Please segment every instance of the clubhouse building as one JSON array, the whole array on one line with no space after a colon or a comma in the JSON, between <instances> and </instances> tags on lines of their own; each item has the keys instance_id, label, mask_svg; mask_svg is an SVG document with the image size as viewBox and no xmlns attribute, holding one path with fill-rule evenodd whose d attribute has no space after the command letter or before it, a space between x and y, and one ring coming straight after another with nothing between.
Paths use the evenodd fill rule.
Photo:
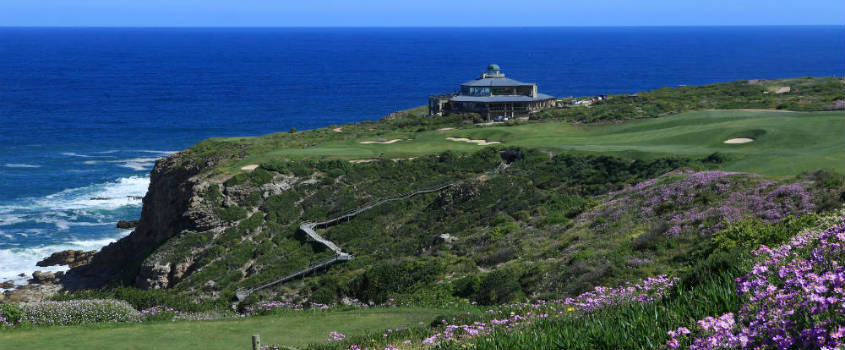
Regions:
<instances>
[{"instance_id":1,"label":"clubhouse building","mask_svg":"<svg viewBox=\"0 0 845 350\"><path fill-rule=\"evenodd\" d=\"M491 64L480 78L461 84L460 91L450 94L429 96L429 115L438 116L451 113L478 113L483 117L489 120L501 120L515 117L519 115L526 115L556 106L556 98L546 94L538 93L537 84L521 82L505 77L497 64Z\"/></svg>"}]
</instances>

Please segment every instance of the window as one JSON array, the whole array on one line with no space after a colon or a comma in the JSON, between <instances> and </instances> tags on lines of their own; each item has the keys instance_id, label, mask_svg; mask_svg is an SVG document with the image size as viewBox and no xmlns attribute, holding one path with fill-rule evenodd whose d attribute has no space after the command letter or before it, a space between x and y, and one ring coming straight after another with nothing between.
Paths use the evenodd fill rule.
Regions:
<instances>
[{"instance_id":1,"label":"window","mask_svg":"<svg viewBox=\"0 0 845 350\"><path fill-rule=\"evenodd\" d=\"M489 96L490 94L490 88L486 87L462 87L461 91L463 95L472 96Z\"/></svg>"},{"instance_id":2,"label":"window","mask_svg":"<svg viewBox=\"0 0 845 350\"><path fill-rule=\"evenodd\" d=\"M512 87L494 87L492 91L493 96L494 95L516 95L516 88Z\"/></svg>"}]
</instances>

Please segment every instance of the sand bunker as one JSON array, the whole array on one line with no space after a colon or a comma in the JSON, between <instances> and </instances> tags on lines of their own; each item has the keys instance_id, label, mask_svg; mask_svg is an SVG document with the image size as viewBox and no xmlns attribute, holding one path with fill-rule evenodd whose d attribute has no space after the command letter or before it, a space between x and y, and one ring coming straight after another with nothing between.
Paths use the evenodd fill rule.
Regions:
<instances>
[{"instance_id":1,"label":"sand bunker","mask_svg":"<svg viewBox=\"0 0 845 350\"><path fill-rule=\"evenodd\" d=\"M748 138L733 138L724 141L725 144L740 144L749 143L754 141L754 139Z\"/></svg>"},{"instance_id":2,"label":"sand bunker","mask_svg":"<svg viewBox=\"0 0 845 350\"><path fill-rule=\"evenodd\" d=\"M444 128L440 128L436 130L441 132L445 131L453 130L456 128L450 127L446 127Z\"/></svg>"},{"instance_id":3,"label":"sand bunker","mask_svg":"<svg viewBox=\"0 0 845 350\"><path fill-rule=\"evenodd\" d=\"M376 161L378 159L358 159L354 160L349 160L350 163L364 163Z\"/></svg>"},{"instance_id":4,"label":"sand bunker","mask_svg":"<svg viewBox=\"0 0 845 350\"><path fill-rule=\"evenodd\" d=\"M445 139L452 141L474 143L481 146L497 144L499 144L502 142L495 141L477 140L466 138L462 138L448 137Z\"/></svg>"},{"instance_id":5,"label":"sand bunker","mask_svg":"<svg viewBox=\"0 0 845 350\"><path fill-rule=\"evenodd\" d=\"M256 169L259 165L257 164L251 164L249 165L248 165L241 167L241 170L250 171L252 171Z\"/></svg>"},{"instance_id":6,"label":"sand bunker","mask_svg":"<svg viewBox=\"0 0 845 350\"><path fill-rule=\"evenodd\" d=\"M337 128L332 129L333 131L338 133L342 132L342 128L341 127L337 127Z\"/></svg>"},{"instance_id":7,"label":"sand bunker","mask_svg":"<svg viewBox=\"0 0 845 350\"><path fill-rule=\"evenodd\" d=\"M362 141L359 143L364 144L391 144L397 142L402 141L402 139L391 139L393 140L381 141Z\"/></svg>"}]
</instances>

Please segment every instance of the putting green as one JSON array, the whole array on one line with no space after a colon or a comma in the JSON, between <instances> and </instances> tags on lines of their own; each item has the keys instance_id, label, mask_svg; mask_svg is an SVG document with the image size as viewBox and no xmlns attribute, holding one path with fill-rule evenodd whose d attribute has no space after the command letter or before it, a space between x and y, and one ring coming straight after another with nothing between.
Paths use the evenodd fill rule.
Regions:
<instances>
[{"instance_id":1,"label":"putting green","mask_svg":"<svg viewBox=\"0 0 845 350\"><path fill-rule=\"evenodd\" d=\"M555 152L570 151L624 155L640 158L670 155L697 157L704 157L715 152L726 154L730 158L723 168L730 170L752 172L776 176L786 176L823 168L845 171L845 115L842 111L814 112L752 111L744 110L714 110L688 112L666 117L628 121L623 123L577 125L565 122L547 122L529 123L513 126L498 125L447 130L379 135L382 139L410 139L390 144L362 144L367 138L322 143L305 149L284 148L251 155L236 165L243 166L276 158L299 159L335 159L406 158L449 150L460 152L472 152L483 147L474 143L450 141L446 138L464 138L541 149ZM738 138L751 138L754 142L733 144L724 141Z\"/></svg>"}]
</instances>

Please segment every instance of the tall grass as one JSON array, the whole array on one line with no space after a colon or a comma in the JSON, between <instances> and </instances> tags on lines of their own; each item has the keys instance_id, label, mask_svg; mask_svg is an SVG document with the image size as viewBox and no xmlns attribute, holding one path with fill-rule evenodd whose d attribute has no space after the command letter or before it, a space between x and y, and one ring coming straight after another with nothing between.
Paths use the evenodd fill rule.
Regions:
<instances>
[{"instance_id":1,"label":"tall grass","mask_svg":"<svg viewBox=\"0 0 845 350\"><path fill-rule=\"evenodd\" d=\"M711 314L719 314L738 309L742 301L737 294L733 279L734 271L715 273L705 278L698 286L690 287L679 284L667 298L651 303L632 303L616 307L601 309L585 314L578 315L568 314L559 318L549 318L538 320L521 329L503 330L498 328L488 336L479 338L472 343L471 348L497 349L652 349L660 346L667 340L666 331L675 328L679 325L692 325L699 319ZM459 345L446 343L440 347L448 349L462 347Z\"/></svg>"}]
</instances>

